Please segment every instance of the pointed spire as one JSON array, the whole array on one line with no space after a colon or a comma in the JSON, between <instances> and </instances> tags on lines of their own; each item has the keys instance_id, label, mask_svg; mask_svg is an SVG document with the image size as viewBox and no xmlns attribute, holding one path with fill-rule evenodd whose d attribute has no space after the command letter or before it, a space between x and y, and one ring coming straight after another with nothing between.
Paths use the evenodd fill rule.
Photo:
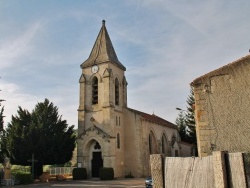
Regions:
<instances>
[{"instance_id":1,"label":"pointed spire","mask_svg":"<svg viewBox=\"0 0 250 188\"><path fill-rule=\"evenodd\" d=\"M89 57L88 59L81 64L81 68L83 68L91 66L95 64L99 64L107 62L110 62L121 68L121 69L125 71L126 69L119 61L117 57L111 41L106 28L105 24L105 20L103 20L101 29L98 35Z\"/></svg>"}]
</instances>

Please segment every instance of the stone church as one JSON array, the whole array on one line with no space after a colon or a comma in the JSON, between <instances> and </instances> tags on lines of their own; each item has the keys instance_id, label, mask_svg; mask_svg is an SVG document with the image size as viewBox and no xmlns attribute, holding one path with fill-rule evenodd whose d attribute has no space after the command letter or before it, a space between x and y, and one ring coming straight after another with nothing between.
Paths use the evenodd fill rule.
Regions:
<instances>
[{"instance_id":1,"label":"stone church","mask_svg":"<svg viewBox=\"0 0 250 188\"><path fill-rule=\"evenodd\" d=\"M127 106L127 81L125 75L126 67L119 61L112 44L104 22L103 20L101 29L98 35L88 59L81 64L82 73L79 80L80 86L80 96L78 112L78 129L77 152L77 159L78 167L83 167L87 169L88 177L98 177L100 167L111 167L114 169L115 177L123 177L127 175L131 175L135 177L144 177L150 175L150 169L149 160L150 154L162 154L165 156L191 156L191 146L181 142L176 125L169 122L153 114L152 115L136 110L132 109Z\"/></svg>"}]
</instances>

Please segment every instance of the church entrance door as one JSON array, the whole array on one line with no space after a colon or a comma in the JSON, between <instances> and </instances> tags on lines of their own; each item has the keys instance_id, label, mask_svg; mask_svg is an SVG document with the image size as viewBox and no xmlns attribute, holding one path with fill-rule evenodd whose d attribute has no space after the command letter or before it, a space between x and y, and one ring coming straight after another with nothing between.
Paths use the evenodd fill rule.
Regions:
<instances>
[{"instance_id":1,"label":"church entrance door","mask_svg":"<svg viewBox=\"0 0 250 188\"><path fill-rule=\"evenodd\" d=\"M91 162L92 164L92 177L99 177L99 170L102 166L103 168L103 165L102 152L94 152L92 153L93 157Z\"/></svg>"}]
</instances>

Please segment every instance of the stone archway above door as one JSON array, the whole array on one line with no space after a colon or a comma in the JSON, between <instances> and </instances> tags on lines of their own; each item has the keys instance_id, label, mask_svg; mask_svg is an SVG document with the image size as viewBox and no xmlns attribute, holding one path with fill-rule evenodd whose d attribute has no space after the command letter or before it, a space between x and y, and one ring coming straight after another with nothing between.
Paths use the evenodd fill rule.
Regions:
<instances>
[{"instance_id":1,"label":"stone archway above door","mask_svg":"<svg viewBox=\"0 0 250 188\"><path fill-rule=\"evenodd\" d=\"M80 139L85 139L86 136L97 136L102 138L106 141L109 141L109 139L114 138L116 138L112 136L107 133L100 128L95 125L93 125L93 126L87 129L80 135L79 136Z\"/></svg>"}]
</instances>

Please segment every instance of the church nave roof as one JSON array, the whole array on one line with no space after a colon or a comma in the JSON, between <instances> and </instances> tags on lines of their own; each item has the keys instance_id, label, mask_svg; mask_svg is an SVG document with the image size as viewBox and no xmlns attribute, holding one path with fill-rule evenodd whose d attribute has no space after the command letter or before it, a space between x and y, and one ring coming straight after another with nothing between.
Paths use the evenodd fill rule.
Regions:
<instances>
[{"instance_id":1,"label":"church nave roof","mask_svg":"<svg viewBox=\"0 0 250 188\"><path fill-rule=\"evenodd\" d=\"M177 126L174 124L158 116L157 116L154 114L151 115L140 111L129 108L126 108L129 110L139 115L147 121L151 122L165 126L169 127L170 128L177 129Z\"/></svg>"}]
</instances>

